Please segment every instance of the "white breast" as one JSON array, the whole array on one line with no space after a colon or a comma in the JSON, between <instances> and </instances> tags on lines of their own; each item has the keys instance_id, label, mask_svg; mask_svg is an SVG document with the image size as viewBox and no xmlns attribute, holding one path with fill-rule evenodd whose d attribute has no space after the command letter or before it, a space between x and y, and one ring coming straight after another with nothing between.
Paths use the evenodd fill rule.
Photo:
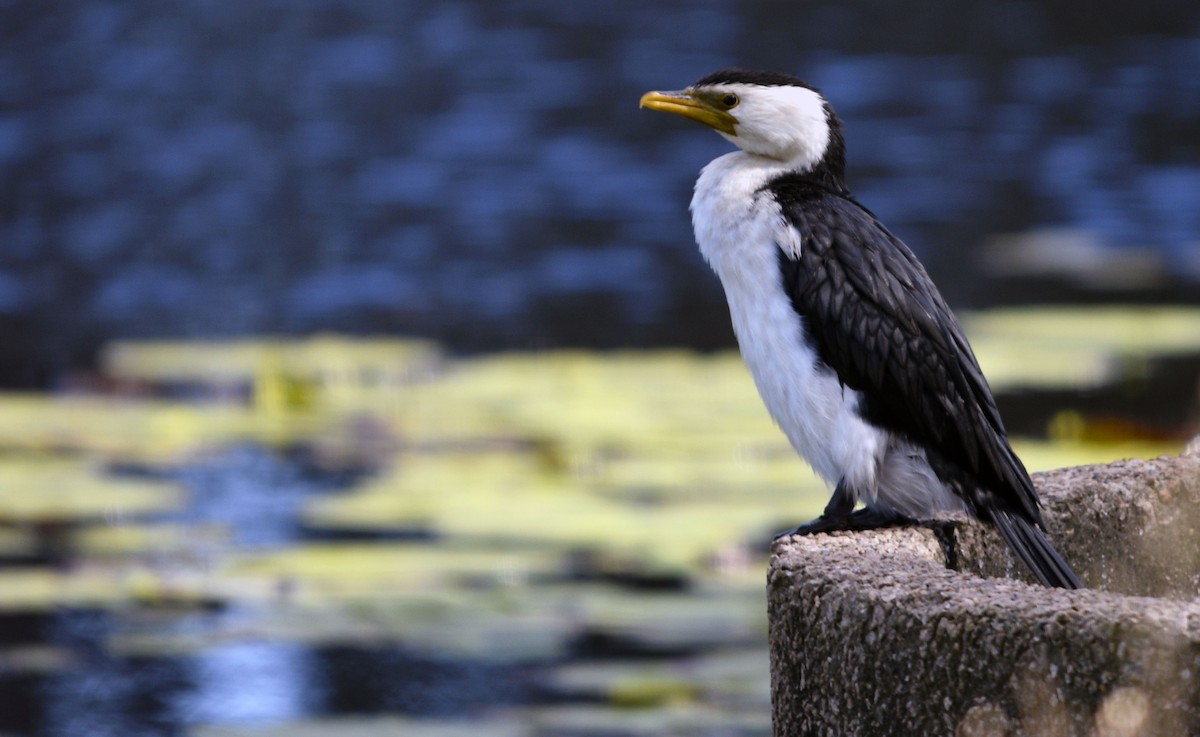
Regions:
<instances>
[{"instance_id":1,"label":"white breast","mask_svg":"<svg viewBox=\"0 0 1200 737\"><path fill-rule=\"evenodd\" d=\"M833 372L819 364L815 351L804 338L802 319L795 311L781 285L778 261L780 247L797 252L804 247L797 232L788 225L772 195L760 190L768 181L784 171L780 163L739 152L720 157L703 169L691 205L695 233L700 250L722 281L742 356L772 417L801 456L827 481L834 484L843 478L869 502L874 500L878 466L888 447L886 434L862 421L855 412L859 394L842 386Z\"/></svg>"}]
</instances>

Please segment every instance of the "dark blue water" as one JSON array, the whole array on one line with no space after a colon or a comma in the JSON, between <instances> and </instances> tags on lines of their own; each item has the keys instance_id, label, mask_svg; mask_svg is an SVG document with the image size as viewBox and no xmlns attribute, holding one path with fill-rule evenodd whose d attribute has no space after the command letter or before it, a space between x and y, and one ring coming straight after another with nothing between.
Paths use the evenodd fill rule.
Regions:
<instances>
[{"instance_id":1,"label":"dark blue water","mask_svg":"<svg viewBox=\"0 0 1200 737\"><path fill-rule=\"evenodd\" d=\"M719 292L693 248L685 204L697 169L729 145L698 127L636 109L646 89L679 87L720 66L736 63L795 71L824 89L847 122L851 183L863 200L922 255L956 306L1062 299L1195 299L1200 265L1200 9L1193 3L1141 3L1135 12L1106 14L1083 2L889 3L697 2L413 1L9 1L0 3L0 330L0 383L37 384L90 361L99 342L114 336L199 335L327 330L416 332L462 349L564 345L728 345L731 338ZM1065 228L1085 246L1051 269L1055 253L1009 258L1047 278L1019 281L981 257L994 234L1035 232ZM1133 287L1080 276L1133 250L1148 254L1152 278Z\"/></svg>"},{"instance_id":2,"label":"dark blue water","mask_svg":"<svg viewBox=\"0 0 1200 737\"><path fill-rule=\"evenodd\" d=\"M151 623L137 621L139 615L81 611L65 611L40 617L40 634L33 642L55 645L67 654L66 666L47 672L0 672L0 729L4 734L31 737L159 737L184 734L197 725L271 726L310 718L355 715L404 714L414 718L468 719L486 714L490 708L530 703L540 696L529 664L476 661L419 652L398 644L305 644L280 640L239 638L182 655L131 655L111 652L102 643L123 629L136 628L143 634L157 630L200 634L219 629L230 614L190 615Z\"/></svg>"}]
</instances>

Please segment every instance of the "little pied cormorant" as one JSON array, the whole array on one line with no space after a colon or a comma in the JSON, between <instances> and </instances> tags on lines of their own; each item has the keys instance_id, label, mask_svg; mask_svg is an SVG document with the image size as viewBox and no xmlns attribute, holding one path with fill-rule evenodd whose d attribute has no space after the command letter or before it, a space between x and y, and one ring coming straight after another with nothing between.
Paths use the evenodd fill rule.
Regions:
<instances>
[{"instance_id":1,"label":"little pied cormorant","mask_svg":"<svg viewBox=\"0 0 1200 737\"><path fill-rule=\"evenodd\" d=\"M1046 538L1034 484L1010 444L994 399L958 321L913 253L850 195L844 180L844 143L841 120L818 91L791 75L728 68L708 75L682 91L646 93L640 105L686 117L710 126L740 149L715 159L701 171L690 207L698 247L722 282L742 356L772 417L813 469L836 488L821 517L781 535L868 528L962 510L996 526L1006 542L1044 585L1078 589L1080 581Z\"/></svg>"}]
</instances>

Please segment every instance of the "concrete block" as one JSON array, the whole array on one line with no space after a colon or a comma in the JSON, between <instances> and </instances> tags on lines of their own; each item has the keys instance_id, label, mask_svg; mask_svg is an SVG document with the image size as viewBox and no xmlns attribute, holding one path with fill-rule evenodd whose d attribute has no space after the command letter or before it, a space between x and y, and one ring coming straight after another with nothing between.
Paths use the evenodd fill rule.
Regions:
<instances>
[{"instance_id":1,"label":"concrete block","mask_svg":"<svg viewBox=\"0 0 1200 737\"><path fill-rule=\"evenodd\" d=\"M1051 539L1089 588L1074 592L1042 587L1016 562L993 529L961 519L947 525L787 538L775 544L768 579L773 718L775 737L1039 735L1105 737L1148 735L1167 737L1200 734L1200 468L1200 457L1185 456L1064 469L1035 475Z\"/></svg>"}]
</instances>

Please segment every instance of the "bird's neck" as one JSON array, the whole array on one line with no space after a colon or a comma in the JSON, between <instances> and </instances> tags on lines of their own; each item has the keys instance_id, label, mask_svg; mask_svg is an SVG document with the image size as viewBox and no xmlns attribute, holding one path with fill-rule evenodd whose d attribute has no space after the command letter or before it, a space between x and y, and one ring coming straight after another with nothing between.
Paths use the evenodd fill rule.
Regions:
<instances>
[{"instance_id":1,"label":"bird's neck","mask_svg":"<svg viewBox=\"0 0 1200 737\"><path fill-rule=\"evenodd\" d=\"M779 178L785 178L790 181L809 185L840 196L849 196L850 192L844 177L844 159L840 151L830 152L814 163L802 155L790 160L774 158L741 151L720 158L712 163L722 176L728 176L734 172L761 180L760 186Z\"/></svg>"},{"instance_id":2,"label":"bird's neck","mask_svg":"<svg viewBox=\"0 0 1200 737\"><path fill-rule=\"evenodd\" d=\"M703 169L696 184L692 207L693 212L709 209L713 212L740 211L771 183L782 179L820 189L841 196L849 196L849 191L845 184L840 160L834 161L821 160L814 165L801 159L788 161L758 155L743 151L736 151L717 158Z\"/></svg>"},{"instance_id":3,"label":"bird's neck","mask_svg":"<svg viewBox=\"0 0 1200 737\"><path fill-rule=\"evenodd\" d=\"M843 149L835 141L820 159L814 162L802 156L789 161L780 161L781 174L791 180L816 186L842 196L850 195L846 184L844 173L845 166Z\"/></svg>"},{"instance_id":4,"label":"bird's neck","mask_svg":"<svg viewBox=\"0 0 1200 737\"><path fill-rule=\"evenodd\" d=\"M805 152L784 164L788 178L816 186L841 196L849 196L850 192L845 180L845 153L844 140L840 123L831 126L828 139L819 158L814 161Z\"/></svg>"},{"instance_id":5,"label":"bird's neck","mask_svg":"<svg viewBox=\"0 0 1200 737\"><path fill-rule=\"evenodd\" d=\"M791 176L800 181L807 182L828 190L832 193L847 197L850 193L845 181L844 172L844 167L840 165L834 166L822 159L817 166L807 171L797 170L791 172Z\"/></svg>"}]
</instances>

